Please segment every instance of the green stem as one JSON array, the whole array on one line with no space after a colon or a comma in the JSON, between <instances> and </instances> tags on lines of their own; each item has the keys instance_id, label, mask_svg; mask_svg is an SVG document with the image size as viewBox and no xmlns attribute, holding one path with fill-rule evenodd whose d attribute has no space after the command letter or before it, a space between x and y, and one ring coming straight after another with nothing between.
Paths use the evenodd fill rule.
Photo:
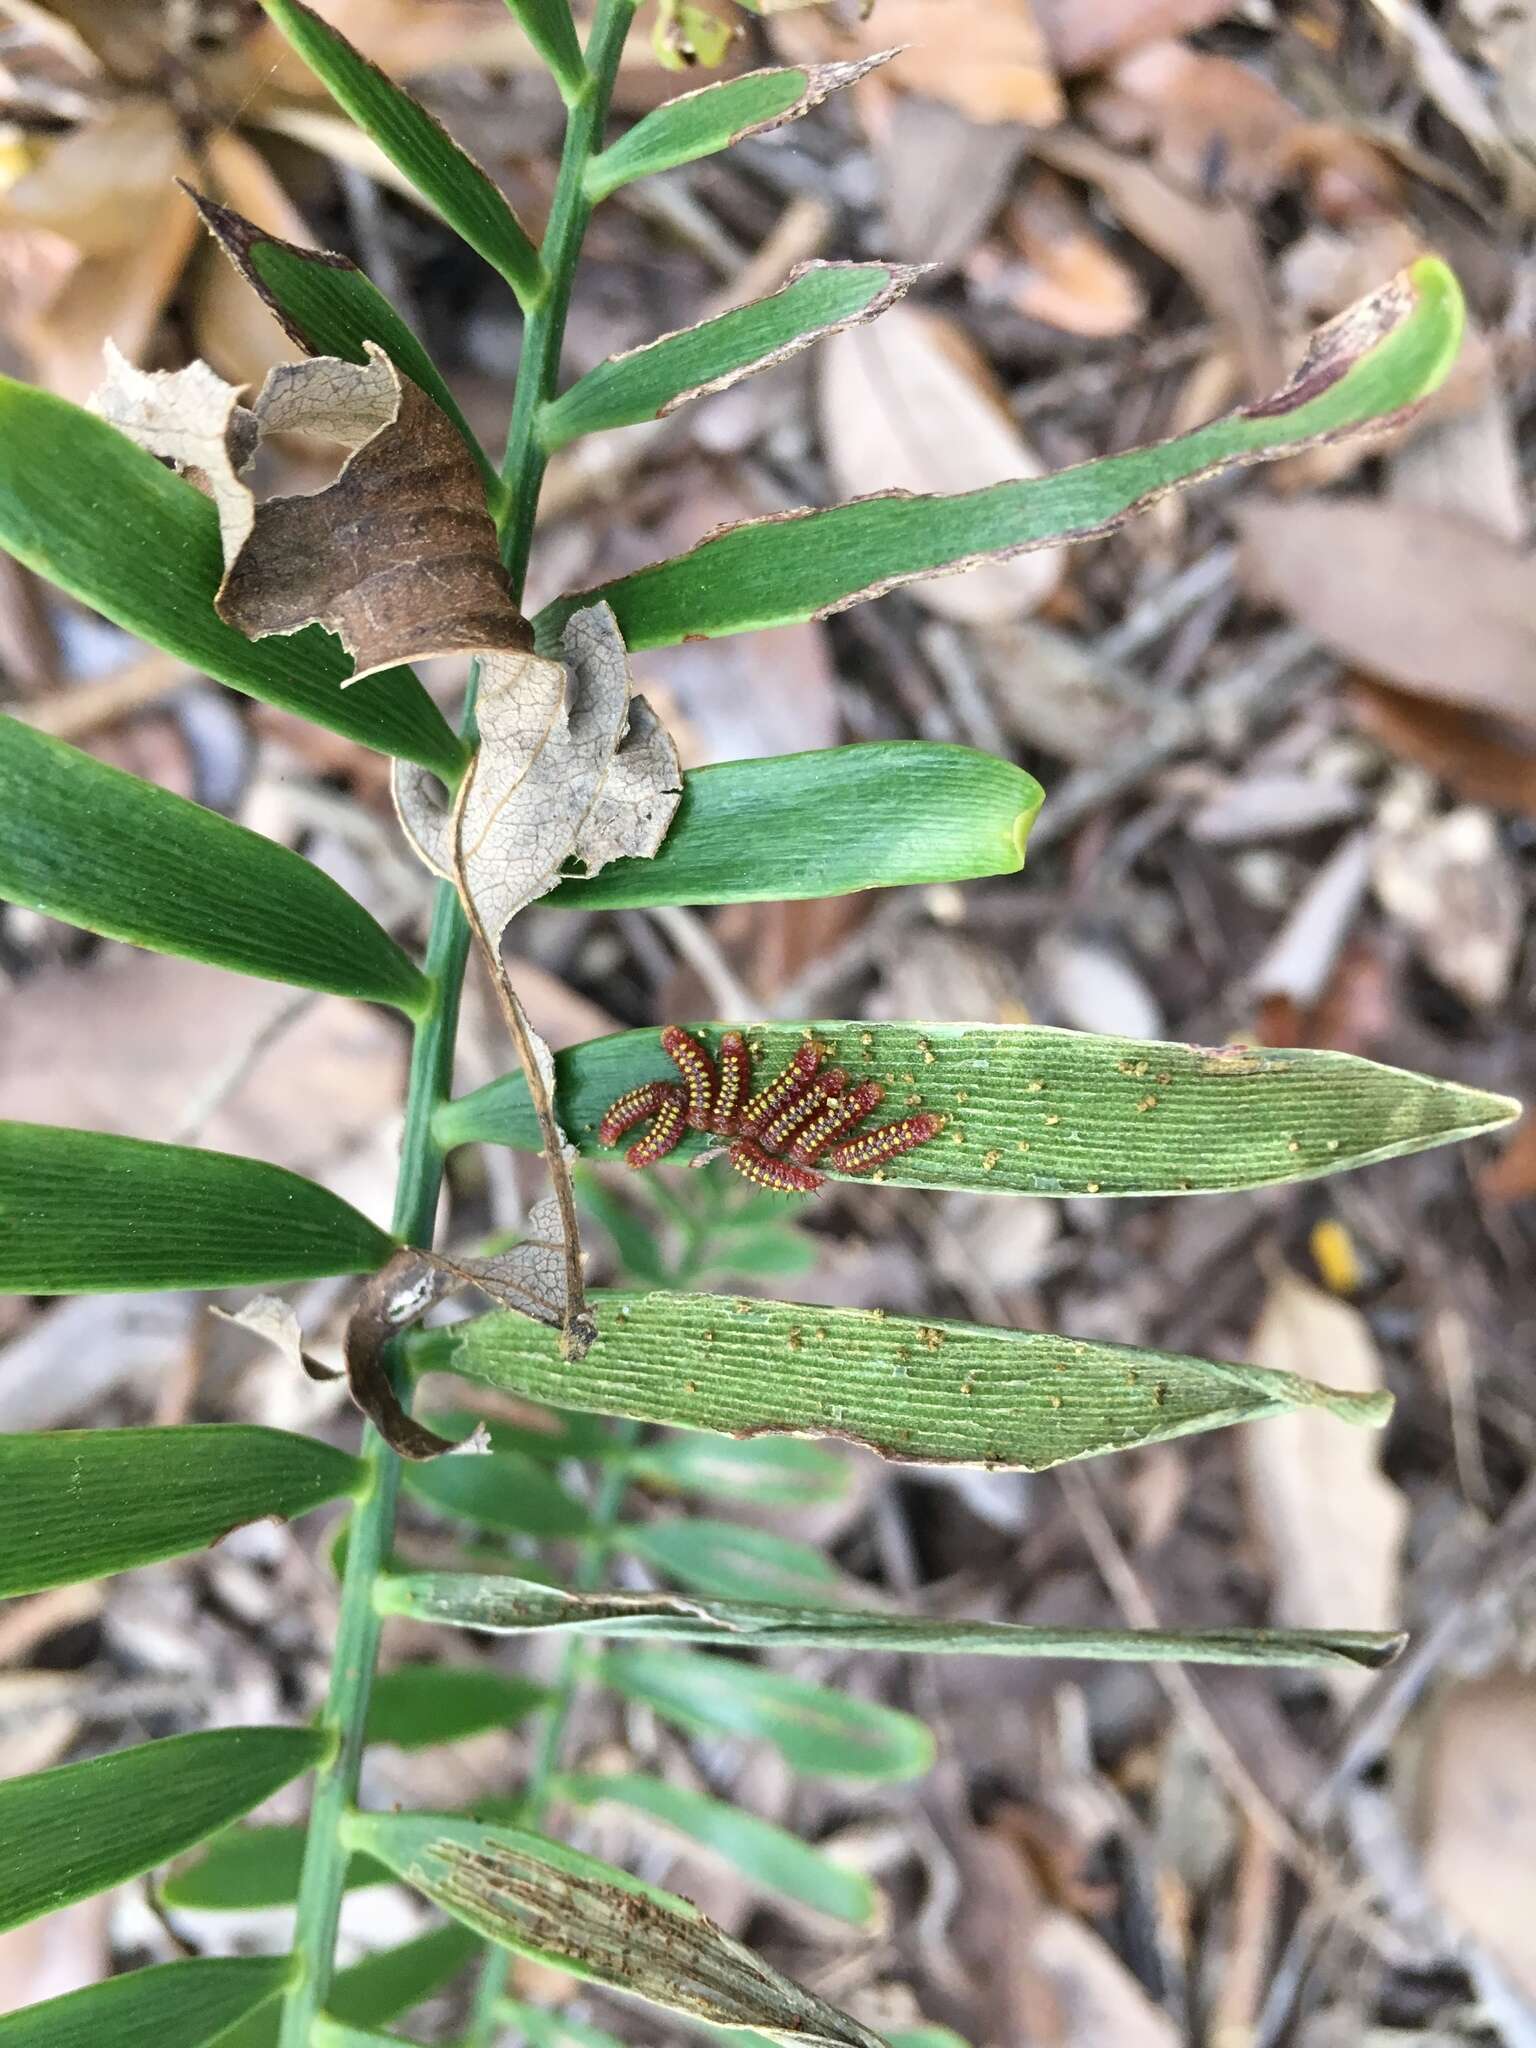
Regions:
<instances>
[{"instance_id":1,"label":"green stem","mask_svg":"<svg viewBox=\"0 0 1536 2048\"><path fill-rule=\"evenodd\" d=\"M283 2007L278 2048L311 2048L311 2030L330 1992L346 1862L340 1824L356 1796L380 1626L371 1591L392 1546L400 1461L371 1428L365 1432L363 1455L370 1472L370 1488L354 1513L341 1591L331 1678L322 1721L338 1742L332 1760L317 1773L297 1904L295 1943L296 1975ZM586 165L600 139L620 55L633 17L635 0L601 0L586 52L588 77L570 112L555 197L541 255L546 280L541 297L528 314L502 477L506 490L501 539L514 600L520 598L546 456L536 434L539 408L554 390L574 269L591 209L582 189ZM445 882L437 891L425 965L434 999L416 1021L393 1223L397 1237L430 1245L443 1171L443 1154L432 1134L432 1116L450 1094L460 995L469 946L469 930L455 890ZM466 738L474 737L474 677L463 717Z\"/></svg>"},{"instance_id":2,"label":"green stem","mask_svg":"<svg viewBox=\"0 0 1536 2048\"><path fill-rule=\"evenodd\" d=\"M295 1951L300 1967L284 2004L278 2048L309 2048L311 2026L325 2003L334 1969L334 1948L348 1854L340 1834L341 1820L356 1796L380 1622L372 1604L373 1581L386 1564L393 1534L400 1461L371 1427L365 1431L363 1455L370 1472L369 1490L354 1513L348 1540L329 1690L321 1724L334 1732L338 1744L331 1761L317 1774L297 1903ZM451 889L439 890L424 967L434 992L432 1004L416 1026L393 1222L396 1235L415 1243L430 1243L443 1167L443 1154L432 1135L432 1114L450 1092L460 992L469 936Z\"/></svg>"},{"instance_id":3,"label":"green stem","mask_svg":"<svg viewBox=\"0 0 1536 2048\"><path fill-rule=\"evenodd\" d=\"M585 54L588 77L582 95L570 108L557 182L543 245L543 259L548 282L543 298L528 312L502 475L516 481L501 519L502 551L514 592L520 593L524 582L540 490L547 459L538 431L541 406L555 395L568 306L579 251L592 210L585 189L585 169L600 143L619 59L633 19L636 0L600 0Z\"/></svg>"}]
</instances>

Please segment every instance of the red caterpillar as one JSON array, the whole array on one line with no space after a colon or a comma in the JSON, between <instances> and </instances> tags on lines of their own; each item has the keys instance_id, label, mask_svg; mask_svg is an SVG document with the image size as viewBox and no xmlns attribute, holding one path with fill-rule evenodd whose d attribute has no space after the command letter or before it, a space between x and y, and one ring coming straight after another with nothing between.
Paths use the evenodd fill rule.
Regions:
<instances>
[{"instance_id":1,"label":"red caterpillar","mask_svg":"<svg viewBox=\"0 0 1536 2048\"><path fill-rule=\"evenodd\" d=\"M858 1129L883 1100L883 1090L872 1080L853 1085L840 1067L821 1072L821 1048L807 1040L782 1069L751 1095L751 1062L742 1032L723 1033L716 1061L696 1038L675 1024L662 1030L661 1045L681 1075L680 1083L655 1081L625 1093L609 1109L598 1126L599 1141L611 1147L638 1124L650 1120L650 1129L626 1151L628 1165L642 1169L669 1155L689 1129L728 1139L727 1156L736 1170L758 1185L784 1193L811 1193L823 1185L825 1176L813 1169L824 1156L836 1173L862 1175L938 1136L945 1119L929 1112L866 1130Z\"/></svg>"}]
</instances>

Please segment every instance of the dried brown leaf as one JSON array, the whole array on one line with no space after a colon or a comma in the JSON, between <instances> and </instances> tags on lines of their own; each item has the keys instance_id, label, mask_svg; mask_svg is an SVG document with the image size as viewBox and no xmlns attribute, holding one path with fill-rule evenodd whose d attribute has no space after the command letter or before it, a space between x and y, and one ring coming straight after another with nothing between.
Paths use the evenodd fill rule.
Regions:
<instances>
[{"instance_id":1,"label":"dried brown leaf","mask_svg":"<svg viewBox=\"0 0 1536 2048\"><path fill-rule=\"evenodd\" d=\"M184 469L212 496L219 512L226 571L215 605L226 622L253 638L292 633L317 622L338 634L355 661L353 681L398 664L440 655L515 652L529 645L529 631L508 593L480 476L456 426L372 343L365 365L323 356L274 368L250 409L240 405L237 391L201 362L176 372L138 372L109 346L107 378L91 399L95 410L152 452ZM340 444L351 452L334 484L316 493L256 501L242 476L261 440L271 433L304 434Z\"/></svg>"},{"instance_id":2,"label":"dried brown leaf","mask_svg":"<svg viewBox=\"0 0 1536 2048\"><path fill-rule=\"evenodd\" d=\"M871 54L891 44L903 46L885 74L897 87L944 101L981 123L1012 122L1044 126L1061 118L1064 104L1032 0L949 0L940 14L928 0L881 0L863 22L835 25L813 8L781 16L774 22L774 44L793 62L846 54L851 46Z\"/></svg>"},{"instance_id":3,"label":"dried brown leaf","mask_svg":"<svg viewBox=\"0 0 1536 2048\"><path fill-rule=\"evenodd\" d=\"M1485 1947L1528 1999L1536 1999L1536 1948L1530 1936L1536 1923L1536 1860L1531 1853L1536 1821L1536 1680L1528 1673L1505 1671L1457 1684L1446 1695L1432 1719L1423 1768L1422 1799L1423 1867L1429 1888L1458 1927Z\"/></svg>"},{"instance_id":4,"label":"dried brown leaf","mask_svg":"<svg viewBox=\"0 0 1536 2048\"><path fill-rule=\"evenodd\" d=\"M322 1382L340 1378L339 1373L321 1363L305 1351L300 1322L292 1304L276 1296L256 1296L235 1313L214 1306L211 1311L217 1318L243 1328L269 1345L289 1364L298 1367L311 1379Z\"/></svg>"},{"instance_id":5,"label":"dried brown leaf","mask_svg":"<svg viewBox=\"0 0 1536 2048\"><path fill-rule=\"evenodd\" d=\"M474 1452L487 1447L480 1431L462 1444L442 1437L410 1417L399 1398L388 1363L387 1347L438 1301L460 1287L474 1286L505 1310L527 1316L553 1328L566 1328L570 1311L567 1271L567 1247L560 1201L554 1196L533 1206L523 1241L506 1251L484 1259L409 1248L401 1251L364 1285L348 1321L345 1343L347 1377L354 1402L400 1455L418 1461L453 1452ZM258 1301L234 1320L250 1321L252 1309L266 1315L267 1303ZM275 1339L285 1351L291 1350L284 1331ZM293 1325L292 1348L297 1350L297 1325Z\"/></svg>"},{"instance_id":6,"label":"dried brown leaf","mask_svg":"<svg viewBox=\"0 0 1536 2048\"><path fill-rule=\"evenodd\" d=\"M1297 110L1255 70L1232 59L1192 49L1181 41L1165 40L1147 43L1116 65L1106 88L1090 101L1089 115L1107 138L1120 145L1150 143L1159 168L1180 185L1207 198L1226 195L1257 202L1270 197L1287 172L1289 140L1303 124Z\"/></svg>"},{"instance_id":7,"label":"dried brown leaf","mask_svg":"<svg viewBox=\"0 0 1536 2048\"><path fill-rule=\"evenodd\" d=\"M1057 71L1068 77L1102 68L1128 52L1154 40L1185 34L1211 25L1235 11L1234 0L1035 0L1035 8Z\"/></svg>"},{"instance_id":8,"label":"dried brown leaf","mask_svg":"<svg viewBox=\"0 0 1536 2048\"><path fill-rule=\"evenodd\" d=\"M1278 1625L1392 1628L1398 1620L1400 1555L1407 1522L1406 1502L1379 1469L1377 1444L1362 1433L1319 1428L1314 1412L1300 1410L1280 1418L1273 1430L1243 1432L1241 1452L1253 1515L1271 1559L1272 1619ZM1251 1363L1312 1377L1325 1366L1329 1380L1357 1392L1376 1392L1384 1385L1381 1363L1365 1319L1358 1310L1283 1268L1275 1276L1250 1345ZM1346 1692L1355 1686L1359 1673L1330 1673L1330 1683Z\"/></svg>"},{"instance_id":9,"label":"dried brown leaf","mask_svg":"<svg viewBox=\"0 0 1536 2048\"><path fill-rule=\"evenodd\" d=\"M1494 720L1357 677L1352 679L1348 700L1357 725L1392 753L1425 769L1459 798L1536 819L1536 750L1529 738Z\"/></svg>"},{"instance_id":10,"label":"dried brown leaf","mask_svg":"<svg viewBox=\"0 0 1536 2048\"><path fill-rule=\"evenodd\" d=\"M1465 709L1499 715L1527 728L1536 727L1536 580L1530 555L1481 528L1419 506L1356 498L1281 504L1249 502L1236 513L1242 540L1238 572L1249 594L1284 610L1362 672Z\"/></svg>"},{"instance_id":11,"label":"dried brown leaf","mask_svg":"<svg viewBox=\"0 0 1536 2048\"><path fill-rule=\"evenodd\" d=\"M1036 154L1059 171L1095 186L1104 196L1127 230L1181 273L1229 337L1253 393L1267 392L1282 380L1283 368L1277 338L1280 327L1269 294L1262 249L1250 214L1228 201L1208 201L1180 189L1145 160L1119 153L1080 131L1058 130L1037 139Z\"/></svg>"},{"instance_id":12,"label":"dried brown leaf","mask_svg":"<svg viewBox=\"0 0 1536 2048\"><path fill-rule=\"evenodd\" d=\"M1428 969L1474 1011L1494 1009L1508 991L1522 934L1525 898L1489 812L1466 805L1434 820L1410 815L1398 827L1389 822L1377 848L1373 877L1377 896L1390 916L1409 932Z\"/></svg>"}]
</instances>

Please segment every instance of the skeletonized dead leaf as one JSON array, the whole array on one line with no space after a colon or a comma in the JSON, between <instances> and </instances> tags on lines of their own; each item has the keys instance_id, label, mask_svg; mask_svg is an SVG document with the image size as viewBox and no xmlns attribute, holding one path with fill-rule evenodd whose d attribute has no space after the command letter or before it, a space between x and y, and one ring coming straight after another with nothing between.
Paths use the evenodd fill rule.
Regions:
<instances>
[{"instance_id":1,"label":"skeletonized dead leaf","mask_svg":"<svg viewBox=\"0 0 1536 2048\"><path fill-rule=\"evenodd\" d=\"M841 496L853 498L893 490L917 494L965 492L1006 480L1043 475L1043 466L1021 438L984 364L958 329L938 315L904 304L893 307L876 326L851 328L831 338L820 357L820 414L828 458ZM1065 569L1061 552L1039 552L981 564L963 578L923 579L911 592L928 610L965 623L995 625L1031 614L1058 587Z\"/></svg>"},{"instance_id":2,"label":"skeletonized dead leaf","mask_svg":"<svg viewBox=\"0 0 1536 2048\"><path fill-rule=\"evenodd\" d=\"M568 860L592 874L617 857L651 857L660 846L680 798L681 772L673 743L644 698L633 696L627 654L611 611L605 603L573 615L564 632L565 663L529 654L483 657L478 713L480 748L452 806L432 775L405 761L395 763L395 794L402 826L423 861L443 876L461 879L494 946L515 913L556 886Z\"/></svg>"},{"instance_id":3,"label":"skeletonized dead leaf","mask_svg":"<svg viewBox=\"0 0 1536 2048\"><path fill-rule=\"evenodd\" d=\"M1270 1555L1273 1587L1272 1616L1278 1625L1392 1628L1398 1619L1399 1559L1408 1513L1402 1496L1379 1470L1377 1444L1364 1434L1321 1428L1315 1412L1299 1410L1278 1419L1276 1427L1242 1432L1241 1452L1253 1515ZM1364 1318L1356 1309L1283 1268L1276 1274L1249 1349L1252 1363L1312 1377L1325 1367L1329 1379L1356 1392L1377 1392L1383 1384L1380 1360ZM1337 1671L1328 1682L1346 1693L1358 1687L1362 1674Z\"/></svg>"}]
</instances>

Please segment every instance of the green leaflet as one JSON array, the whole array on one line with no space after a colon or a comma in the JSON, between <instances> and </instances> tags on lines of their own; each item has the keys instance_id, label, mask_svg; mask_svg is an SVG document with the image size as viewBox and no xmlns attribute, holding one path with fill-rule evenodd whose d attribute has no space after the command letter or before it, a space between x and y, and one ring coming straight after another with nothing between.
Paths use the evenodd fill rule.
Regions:
<instances>
[{"instance_id":1,"label":"green leaflet","mask_svg":"<svg viewBox=\"0 0 1536 2048\"><path fill-rule=\"evenodd\" d=\"M391 2044L398 2044L400 2037L373 2029L358 2027L334 2020L322 2014L316 2018L309 2032L310 2048L391 2048Z\"/></svg>"},{"instance_id":2,"label":"green leaflet","mask_svg":"<svg viewBox=\"0 0 1536 2048\"><path fill-rule=\"evenodd\" d=\"M1160 1662L1295 1668L1333 1666L1378 1669L1394 1659L1405 1639L1401 1634L1371 1631L1248 1629L1166 1631L1081 1629L915 1617L893 1612L839 1611L822 1607L739 1599L702 1599L671 1594L571 1593L502 1575L466 1573L417 1573L383 1579L376 1600L383 1613L507 1635L559 1629L604 1636L708 1644L738 1648L813 1648L1107 1661Z\"/></svg>"},{"instance_id":3,"label":"green leaflet","mask_svg":"<svg viewBox=\"0 0 1536 2048\"><path fill-rule=\"evenodd\" d=\"M615 2036L578 2019L561 2010L549 2010L530 2005L521 2000L509 1998L501 2001L497 2014L507 2026L517 2029L524 2037L529 2048L623 2048ZM761 2037L753 2036L754 2048Z\"/></svg>"},{"instance_id":4,"label":"green leaflet","mask_svg":"<svg viewBox=\"0 0 1536 2048\"><path fill-rule=\"evenodd\" d=\"M599 1292L591 1297L600 1332L577 1377L560 1360L556 1334L513 1314L487 1314L417 1341L416 1359L539 1401L558 1398L601 1413L738 1435L772 1432L845 1437L895 1460L1032 1470L1298 1409L1323 1408L1348 1421L1378 1426L1391 1410L1387 1395L1337 1392L1291 1374L1059 1336L850 1310L704 1294Z\"/></svg>"},{"instance_id":5,"label":"green leaflet","mask_svg":"<svg viewBox=\"0 0 1536 2048\"><path fill-rule=\"evenodd\" d=\"M359 1491L367 1476L361 1462L316 1440L264 1427L226 1424L38 1433L0 1437L0 1598L93 1578L203 1548L244 1523L268 1517L293 1517L344 1493Z\"/></svg>"},{"instance_id":6,"label":"green leaflet","mask_svg":"<svg viewBox=\"0 0 1536 2048\"><path fill-rule=\"evenodd\" d=\"M346 1841L387 1863L405 1880L491 1941L667 2009L759 2029L804 2044L836 2043L851 2048L885 2048L876 2036L783 1977L714 1926L685 1901L538 1835L443 1815L350 1815L343 1827Z\"/></svg>"},{"instance_id":7,"label":"green leaflet","mask_svg":"<svg viewBox=\"0 0 1536 2048\"><path fill-rule=\"evenodd\" d=\"M586 167L585 187L588 198L597 202L625 183L693 161L796 118L822 102L833 91L854 83L892 52L863 61L765 69L676 97L647 115Z\"/></svg>"},{"instance_id":8,"label":"green leaflet","mask_svg":"<svg viewBox=\"0 0 1536 2048\"><path fill-rule=\"evenodd\" d=\"M95 415L40 390L0 377L0 545L27 566L133 634L236 689L384 752L417 761L455 784L466 757L465 750L417 679L405 668L374 676L355 691L343 690L353 666L335 638L319 629L254 642L223 623L212 604L224 572L216 513L210 500Z\"/></svg>"},{"instance_id":9,"label":"green leaflet","mask_svg":"<svg viewBox=\"0 0 1536 2048\"><path fill-rule=\"evenodd\" d=\"M1044 795L1034 778L1012 764L973 749L938 743L889 741L732 763L688 772L675 822L653 859L617 858L593 878L564 880L544 901L552 906L582 909L794 899L843 894L864 889L971 879L1021 870L1027 837Z\"/></svg>"},{"instance_id":10,"label":"green leaflet","mask_svg":"<svg viewBox=\"0 0 1536 2048\"><path fill-rule=\"evenodd\" d=\"M553 1538L585 1536L591 1526L586 1510L563 1489L544 1466L519 1450L508 1450L485 1455L465 1454L408 1464L402 1476L408 1493L445 1514L491 1527Z\"/></svg>"},{"instance_id":11,"label":"green leaflet","mask_svg":"<svg viewBox=\"0 0 1536 2048\"><path fill-rule=\"evenodd\" d=\"M420 1012L430 994L425 978L361 905L316 866L269 839L7 717L0 717L0 896L102 935L250 974Z\"/></svg>"},{"instance_id":12,"label":"green leaflet","mask_svg":"<svg viewBox=\"0 0 1536 2048\"><path fill-rule=\"evenodd\" d=\"M753 1025L748 1036L759 1080L780 1068L809 1031L855 1079L874 1077L887 1091L872 1126L921 1108L948 1118L942 1135L880 1169L888 1184L1055 1196L1172 1194L1254 1187L1331 1173L1496 1129L1520 1113L1517 1102L1335 1052L1139 1041L1032 1026L866 1024L847 1019ZM557 1054L558 1112L570 1139L590 1158L622 1159L596 1142L596 1126L611 1101L642 1082L676 1076L654 1031L610 1035ZM445 1146L488 1141L536 1150L539 1140L521 1076L510 1075L443 1107L434 1127ZM672 1158L685 1161L709 1141L690 1135ZM719 1026L690 1025L713 1048Z\"/></svg>"},{"instance_id":13,"label":"green leaflet","mask_svg":"<svg viewBox=\"0 0 1536 2048\"><path fill-rule=\"evenodd\" d=\"M567 105L579 98L587 84L588 75L576 34L569 0L508 0L508 5L522 25L531 43L553 74Z\"/></svg>"},{"instance_id":14,"label":"green leaflet","mask_svg":"<svg viewBox=\"0 0 1536 2048\"><path fill-rule=\"evenodd\" d=\"M630 1454L630 1469L638 1480L664 1489L767 1505L797 1506L838 1499L846 1492L852 1475L846 1460L816 1444L791 1438L736 1441L703 1434L678 1432Z\"/></svg>"},{"instance_id":15,"label":"green leaflet","mask_svg":"<svg viewBox=\"0 0 1536 2048\"><path fill-rule=\"evenodd\" d=\"M330 1738L314 1730L252 1726L179 1736L110 1754L85 1763L62 1766L0 1784L0 1838L7 1846L0 1878L0 1929L14 1926L135 1877L217 1831L317 1763L326 1754Z\"/></svg>"},{"instance_id":16,"label":"green leaflet","mask_svg":"<svg viewBox=\"0 0 1536 2048\"><path fill-rule=\"evenodd\" d=\"M363 271L344 256L293 245L201 194L192 194L207 227L242 278L257 293L290 336L310 355L333 355L361 364L367 360L366 343L372 340L455 423L475 460L490 497L500 503L501 481L437 367L414 332Z\"/></svg>"},{"instance_id":17,"label":"green leaflet","mask_svg":"<svg viewBox=\"0 0 1536 2048\"><path fill-rule=\"evenodd\" d=\"M377 144L423 198L438 211L459 236L501 274L524 304L537 299L546 283L538 253L494 184L430 113L300 0L261 0L267 14L348 115Z\"/></svg>"},{"instance_id":18,"label":"green leaflet","mask_svg":"<svg viewBox=\"0 0 1536 2048\"><path fill-rule=\"evenodd\" d=\"M161 1901L172 1910L245 1911L290 1905L297 1897L305 1843L303 1826L234 1826L208 1840L198 1858L163 1879L156 1888ZM347 1891L392 1880L391 1874L365 1856L351 1860L343 1885Z\"/></svg>"},{"instance_id":19,"label":"green leaflet","mask_svg":"<svg viewBox=\"0 0 1536 2048\"><path fill-rule=\"evenodd\" d=\"M635 1650L603 1654L600 1674L626 1698L642 1702L676 1726L695 1733L718 1733L769 1742L793 1768L809 1774L875 1780L904 1780L921 1775L933 1765L934 1741L926 1726L913 1716L757 1665L688 1651Z\"/></svg>"},{"instance_id":20,"label":"green leaflet","mask_svg":"<svg viewBox=\"0 0 1536 2048\"><path fill-rule=\"evenodd\" d=\"M357 2026L384 2025L438 1990L477 1952L479 1945L466 1928L453 1921L398 1947L371 1955L337 1974L327 2003L332 2017ZM275 2007L264 2009L243 2025L220 2039L216 2048L277 2048L279 2013Z\"/></svg>"},{"instance_id":21,"label":"green leaflet","mask_svg":"<svg viewBox=\"0 0 1536 2048\"><path fill-rule=\"evenodd\" d=\"M394 1254L395 1242L327 1189L278 1167L234 1155L51 1126L0 1123L0 1292L43 1294L273 1284L307 1278L374 1271Z\"/></svg>"},{"instance_id":22,"label":"green leaflet","mask_svg":"<svg viewBox=\"0 0 1536 2048\"><path fill-rule=\"evenodd\" d=\"M795 1834L726 1802L652 1776L633 1773L567 1776L556 1782L556 1795L582 1807L612 1800L658 1823L662 1828L712 1851L755 1885L866 1929L877 1921L880 1903L879 1889L862 1873L845 1867L800 1840Z\"/></svg>"},{"instance_id":23,"label":"green leaflet","mask_svg":"<svg viewBox=\"0 0 1536 2048\"><path fill-rule=\"evenodd\" d=\"M777 293L601 362L540 413L540 438L551 452L580 436L662 417L692 399L725 388L752 372L776 365L847 325L874 319L904 294L917 272L896 263L815 263L804 266Z\"/></svg>"},{"instance_id":24,"label":"green leaflet","mask_svg":"<svg viewBox=\"0 0 1536 2048\"><path fill-rule=\"evenodd\" d=\"M1282 391L1184 435L1036 479L1008 482L951 497L880 495L837 506L783 514L726 529L687 553L550 605L537 619L540 647L552 652L571 613L602 599L611 605L630 651L823 617L913 579L1106 533L1168 492L1237 464L1267 459L1358 429L1417 403L1440 383L1459 349L1463 318L1462 294L1448 268L1428 257L1314 335L1307 357Z\"/></svg>"},{"instance_id":25,"label":"green leaflet","mask_svg":"<svg viewBox=\"0 0 1536 2048\"><path fill-rule=\"evenodd\" d=\"M390 1743L407 1750L449 1744L493 1728L513 1726L533 1712L552 1703L555 1695L546 1687L525 1678L482 1667L411 1664L378 1676L371 1692L365 1740Z\"/></svg>"},{"instance_id":26,"label":"green leaflet","mask_svg":"<svg viewBox=\"0 0 1536 2048\"><path fill-rule=\"evenodd\" d=\"M282 1991L292 1967L289 1957L181 1961L140 1969L0 2017L0 2048L107 2048L208 2048L229 2027Z\"/></svg>"},{"instance_id":27,"label":"green leaflet","mask_svg":"<svg viewBox=\"0 0 1536 2048\"><path fill-rule=\"evenodd\" d=\"M821 1549L771 1531L709 1517L675 1516L614 1530L613 1547L642 1559L690 1592L727 1598L798 1599L819 1596L835 1600L841 1592L856 1598L860 1588L847 1582Z\"/></svg>"}]
</instances>

